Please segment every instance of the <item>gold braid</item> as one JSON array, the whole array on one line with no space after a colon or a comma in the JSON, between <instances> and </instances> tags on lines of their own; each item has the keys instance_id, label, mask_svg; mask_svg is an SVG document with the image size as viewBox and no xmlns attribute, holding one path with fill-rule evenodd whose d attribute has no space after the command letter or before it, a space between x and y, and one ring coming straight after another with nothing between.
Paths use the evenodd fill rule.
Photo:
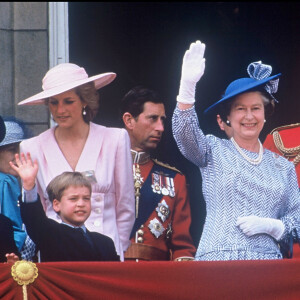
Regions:
<instances>
[{"instance_id":1,"label":"gold braid","mask_svg":"<svg viewBox=\"0 0 300 300\"><path fill-rule=\"evenodd\" d=\"M300 162L300 145L296 147L290 148L288 148L284 147L283 142L280 135L278 131L274 131L273 134L273 138L275 145L279 151L283 154L283 156L287 158L291 158L293 157L295 158L291 161L293 162L295 166Z\"/></svg>"}]
</instances>

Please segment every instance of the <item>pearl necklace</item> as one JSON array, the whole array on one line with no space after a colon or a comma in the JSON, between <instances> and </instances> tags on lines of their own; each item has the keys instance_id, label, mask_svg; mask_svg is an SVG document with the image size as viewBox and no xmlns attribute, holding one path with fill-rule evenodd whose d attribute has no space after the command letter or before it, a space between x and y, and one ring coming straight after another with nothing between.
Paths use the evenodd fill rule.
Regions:
<instances>
[{"instance_id":1,"label":"pearl necklace","mask_svg":"<svg viewBox=\"0 0 300 300\"><path fill-rule=\"evenodd\" d=\"M236 142L232 136L231 139L230 139L237 150L242 156L245 159L250 163L254 165L259 165L261 163L263 156L263 147L260 141L258 140L260 148L259 149L259 153L257 158L255 159L249 158L239 146Z\"/></svg>"}]
</instances>

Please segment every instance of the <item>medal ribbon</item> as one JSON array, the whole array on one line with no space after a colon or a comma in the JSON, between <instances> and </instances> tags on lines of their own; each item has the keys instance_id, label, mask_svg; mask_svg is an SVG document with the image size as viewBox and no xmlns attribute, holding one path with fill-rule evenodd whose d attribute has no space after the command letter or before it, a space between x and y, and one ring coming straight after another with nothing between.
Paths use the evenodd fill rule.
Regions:
<instances>
[{"instance_id":1,"label":"medal ribbon","mask_svg":"<svg viewBox=\"0 0 300 300\"><path fill-rule=\"evenodd\" d=\"M140 198L140 202L138 210L138 218L136 218L130 237L131 239L135 234L135 233L147 220L151 214L155 209L160 201L165 196L161 194L154 193L151 186L152 182L152 173L160 173L165 174L166 168L162 166L158 165L154 163L154 164L151 170L140 191L141 195ZM168 177L175 178L176 172L170 169L167 169Z\"/></svg>"}]
</instances>

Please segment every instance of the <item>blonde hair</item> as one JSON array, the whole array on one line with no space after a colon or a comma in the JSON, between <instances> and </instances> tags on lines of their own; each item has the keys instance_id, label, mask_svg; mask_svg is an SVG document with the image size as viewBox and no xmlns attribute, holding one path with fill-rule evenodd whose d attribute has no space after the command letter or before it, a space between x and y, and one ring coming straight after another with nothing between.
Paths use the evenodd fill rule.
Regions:
<instances>
[{"instance_id":1,"label":"blonde hair","mask_svg":"<svg viewBox=\"0 0 300 300\"><path fill-rule=\"evenodd\" d=\"M52 203L54 199L60 201L64 191L69 187L72 186L83 186L88 188L91 194L92 190L91 185L89 181L82 173L78 172L63 172L63 173L57 176L51 180L46 189L49 199Z\"/></svg>"}]
</instances>

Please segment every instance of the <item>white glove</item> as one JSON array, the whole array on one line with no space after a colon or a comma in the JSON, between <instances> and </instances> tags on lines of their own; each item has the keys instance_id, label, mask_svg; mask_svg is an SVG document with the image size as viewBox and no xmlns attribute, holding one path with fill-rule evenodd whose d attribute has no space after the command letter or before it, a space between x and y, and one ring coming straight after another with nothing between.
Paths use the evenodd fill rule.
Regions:
<instances>
[{"instance_id":1,"label":"white glove","mask_svg":"<svg viewBox=\"0 0 300 300\"><path fill-rule=\"evenodd\" d=\"M282 221L276 219L270 218L264 218L256 216L246 216L244 217L238 217L236 224L236 225L240 227L244 234L248 236L252 236L252 235L265 233L271 235L274 239L279 240L281 237L284 231L285 227Z\"/></svg>"},{"instance_id":2,"label":"white glove","mask_svg":"<svg viewBox=\"0 0 300 300\"><path fill-rule=\"evenodd\" d=\"M203 58L205 49L205 44L200 42L201 41L197 41L191 44L189 50L186 51L183 60L181 78L179 92L177 99L178 102L186 104L194 104L195 100L195 91L196 85L204 73L205 65L205 58Z\"/></svg>"}]
</instances>

